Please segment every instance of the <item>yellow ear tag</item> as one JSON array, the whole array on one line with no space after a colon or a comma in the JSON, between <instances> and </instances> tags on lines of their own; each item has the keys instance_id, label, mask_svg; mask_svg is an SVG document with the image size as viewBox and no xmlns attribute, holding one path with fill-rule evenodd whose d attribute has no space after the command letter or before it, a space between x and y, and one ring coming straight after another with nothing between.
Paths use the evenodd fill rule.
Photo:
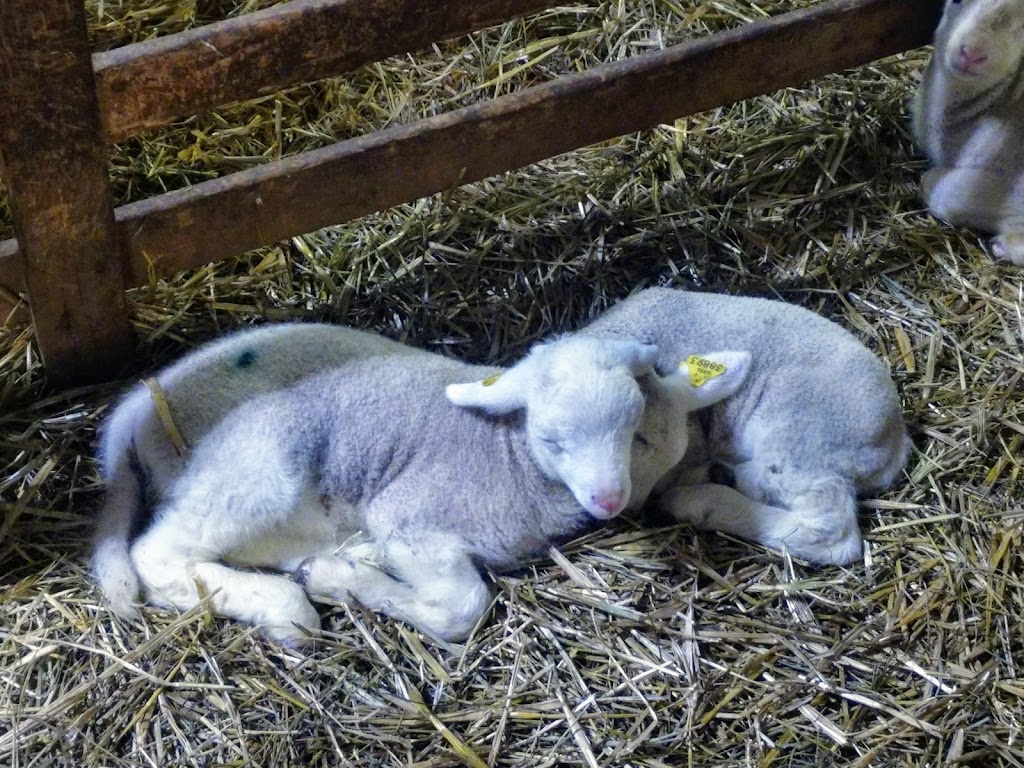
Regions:
<instances>
[{"instance_id":1,"label":"yellow ear tag","mask_svg":"<svg viewBox=\"0 0 1024 768\"><path fill-rule=\"evenodd\" d=\"M725 365L721 363L712 361L695 355L691 355L686 359L685 363L688 368L690 383L695 388L699 388L708 381L722 375L727 369Z\"/></svg>"},{"instance_id":2,"label":"yellow ear tag","mask_svg":"<svg viewBox=\"0 0 1024 768\"><path fill-rule=\"evenodd\" d=\"M487 387L491 386L497 382L501 376L499 372L498 374L494 374L482 380L481 383L482 386Z\"/></svg>"}]
</instances>

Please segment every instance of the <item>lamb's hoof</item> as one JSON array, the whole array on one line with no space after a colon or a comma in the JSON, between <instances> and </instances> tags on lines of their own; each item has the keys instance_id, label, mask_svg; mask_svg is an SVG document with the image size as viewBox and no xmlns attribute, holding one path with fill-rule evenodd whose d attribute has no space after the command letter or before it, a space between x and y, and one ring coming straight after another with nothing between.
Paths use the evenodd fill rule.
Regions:
<instances>
[{"instance_id":1,"label":"lamb's hoof","mask_svg":"<svg viewBox=\"0 0 1024 768\"><path fill-rule=\"evenodd\" d=\"M303 560L293 573L294 580L300 585L305 586L307 583L311 573L313 562L315 558L311 557Z\"/></svg>"},{"instance_id":2,"label":"lamb's hoof","mask_svg":"<svg viewBox=\"0 0 1024 768\"><path fill-rule=\"evenodd\" d=\"M825 513L815 517L807 518L791 514L789 524L781 529L785 532L772 544L780 549L784 547L794 556L819 565L847 565L863 558L863 542L856 518L850 519L841 514L831 514Z\"/></svg>"},{"instance_id":3,"label":"lamb's hoof","mask_svg":"<svg viewBox=\"0 0 1024 768\"><path fill-rule=\"evenodd\" d=\"M827 536L818 541L800 548L795 554L811 562L822 565L849 565L863 558L863 542L858 531L852 531L830 540Z\"/></svg>"},{"instance_id":4,"label":"lamb's hoof","mask_svg":"<svg viewBox=\"0 0 1024 768\"><path fill-rule=\"evenodd\" d=\"M314 650L317 641L311 630L304 630L293 626L288 628L277 626L272 627L263 627L262 631L272 642L292 650L301 651Z\"/></svg>"},{"instance_id":5,"label":"lamb's hoof","mask_svg":"<svg viewBox=\"0 0 1024 768\"><path fill-rule=\"evenodd\" d=\"M301 603L263 617L260 623L262 630L270 639L279 644L292 649L308 649L321 629L321 621L319 613L303 596Z\"/></svg>"},{"instance_id":6,"label":"lamb's hoof","mask_svg":"<svg viewBox=\"0 0 1024 768\"><path fill-rule=\"evenodd\" d=\"M335 601L341 603L347 603L351 598L349 591L357 574L356 566L349 557L342 555L332 556L310 557L300 563L292 575L295 581L310 599Z\"/></svg>"},{"instance_id":7,"label":"lamb's hoof","mask_svg":"<svg viewBox=\"0 0 1024 768\"><path fill-rule=\"evenodd\" d=\"M991 249L994 256L1001 261L1007 261L1019 266L1024 266L1024 231L1011 231L994 238L991 243Z\"/></svg>"}]
</instances>

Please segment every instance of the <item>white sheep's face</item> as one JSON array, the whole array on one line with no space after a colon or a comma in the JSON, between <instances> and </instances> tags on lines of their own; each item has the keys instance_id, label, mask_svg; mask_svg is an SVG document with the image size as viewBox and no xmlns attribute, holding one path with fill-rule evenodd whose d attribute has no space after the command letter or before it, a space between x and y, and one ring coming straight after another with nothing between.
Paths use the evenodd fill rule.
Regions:
<instances>
[{"instance_id":1,"label":"white sheep's face","mask_svg":"<svg viewBox=\"0 0 1024 768\"><path fill-rule=\"evenodd\" d=\"M547 477L564 482L581 506L594 518L604 520L619 514L629 502L631 494L630 462L632 445L643 412L644 398L634 376L626 368L604 369L577 370L570 376L561 379L555 372L537 385L533 405L527 409L527 436L531 452L538 466Z\"/></svg>"},{"instance_id":2,"label":"white sheep's face","mask_svg":"<svg viewBox=\"0 0 1024 768\"><path fill-rule=\"evenodd\" d=\"M660 387L648 387L646 394L646 405L644 414L635 436L632 450L631 471L632 489L630 507L635 509L643 505L662 479L683 460L689 444L688 409L678 408L660 391Z\"/></svg>"},{"instance_id":3,"label":"white sheep's face","mask_svg":"<svg viewBox=\"0 0 1024 768\"><path fill-rule=\"evenodd\" d=\"M631 461L632 495L630 506L635 508L641 506L662 480L685 458L690 434L688 418L692 412L711 406L736 393L748 377L752 364L751 354L745 351L717 351L692 357L681 362L676 369L663 376L654 375L640 379L646 402L643 416L635 437ZM691 367L696 367L696 372L691 374Z\"/></svg>"},{"instance_id":4,"label":"white sheep's face","mask_svg":"<svg viewBox=\"0 0 1024 768\"><path fill-rule=\"evenodd\" d=\"M621 341L574 335L534 347L525 359L510 369L477 382L449 385L446 390L447 398L457 406L480 409L493 415L525 411L525 437L536 466L548 479L563 482L590 515L601 520L613 517L624 509L630 500L630 451L645 403L636 377L652 372L657 348L634 341Z\"/></svg>"},{"instance_id":5,"label":"white sheep's face","mask_svg":"<svg viewBox=\"0 0 1024 768\"><path fill-rule=\"evenodd\" d=\"M1024 59L1024 0L948 0L937 35L937 41L946 40L941 46L944 68L954 77L973 80L978 79L995 83L1010 77L1019 70Z\"/></svg>"}]
</instances>

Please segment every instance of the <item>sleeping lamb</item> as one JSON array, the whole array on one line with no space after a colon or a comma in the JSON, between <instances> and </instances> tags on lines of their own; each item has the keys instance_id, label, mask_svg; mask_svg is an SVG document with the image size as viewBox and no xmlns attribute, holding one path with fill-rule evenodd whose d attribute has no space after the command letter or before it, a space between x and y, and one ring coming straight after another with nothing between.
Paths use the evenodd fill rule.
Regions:
<instances>
[{"instance_id":1,"label":"sleeping lamb","mask_svg":"<svg viewBox=\"0 0 1024 768\"><path fill-rule=\"evenodd\" d=\"M583 332L602 338L631 339L656 345L659 351L659 368L673 367L679 357L724 348L749 350L753 356L750 373L734 396L691 418L690 450L682 464L659 484L657 505L672 516L700 528L723 531L779 549L786 547L792 554L817 563L848 563L862 556L862 545L857 520L856 495L881 491L894 481L906 463L911 446L895 388L882 362L845 329L807 310L778 301L651 287L632 296L593 321ZM733 470L736 488L707 481L713 462Z\"/></svg>"},{"instance_id":2,"label":"sleeping lamb","mask_svg":"<svg viewBox=\"0 0 1024 768\"><path fill-rule=\"evenodd\" d=\"M215 612L258 624L283 643L299 643L320 621L301 586L285 576L244 570L249 565L289 572L302 563L301 578L310 594L353 599L447 639L464 638L485 610L490 598L477 566L505 569L593 520L614 517L633 499L643 499L657 478L679 461L686 446L685 422L658 415L649 437L635 440L645 401L669 411L688 411L727 396L743 379L750 359L744 352L711 357L734 372L716 385L693 388L683 370L663 379L648 374L656 350L636 342L567 337L535 348L521 363L506 371L463 364L423 352L353 356L338 367L241 403L199 437L183 469L163 488L152 522L141 522L142 497L106 504L94 562L103 590L120 597L140 578L150 602L185 609L196 605L205 591ZM106 466L148 464L137 443L123 440L102 454ZM116 425L122 408L137 414L124 417L120 434L132 434L132 419L146 409L128 399L110 418ZM634 460L649 459L641 471L630 472L631 447L637 442ZM144 528L128 550L132 528Z\"/></svg>"},{"instance_id":3,"label":"sleeping lamb","mask_svg":"<svg viewBox=\"0 0 1024 768\"><path fill-rule=\"evenodd\" d=\"M912 124L915 139L935 167L925 173L921 184L930 211L938 218L998 234L992 244L994 255L1024 267L1024 0L947 0L934 42L935 48L915 97Z\"/></svg>"},{"instance_id":4,"label":"sleeping lamb","mask_svg":"<svg viewBox=\"0 0 1024 768\"><path fill-rule=\"evenodd\" d=\"M106 494L94 538L93 571L106 597L117 614L133 616L139 591L138 579L128 557L128 541L143 512L142 507L152 507L162 501L171 482L183 473L188 450L230 411L248 399L284 388L309 375L343 364L354 358L416 355L429 357L431 353L367 332L328 324L282 323L235 332L199 348L130 390L104 422L100 435L99 458Z\"/></svg>"}]
</instances>

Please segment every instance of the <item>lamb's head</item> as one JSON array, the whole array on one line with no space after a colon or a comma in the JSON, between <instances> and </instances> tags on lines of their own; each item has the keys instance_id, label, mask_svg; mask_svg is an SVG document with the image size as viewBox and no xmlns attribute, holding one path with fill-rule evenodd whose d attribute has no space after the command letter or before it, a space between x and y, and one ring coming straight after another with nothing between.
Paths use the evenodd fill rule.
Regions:
<instances>
[{"instance_id":1,"label":"lamb's head","mask_svg":"<svg viewBox=\"0 0 1024 768\"><path fill-rule=\"evenodd\" d=\"M942 60L943 67L955 78L970 79L981 79L995 83L1011 76L1019 70L1024 59L1024 0L946 0L942 21L936 33L936 49Z\"/></svg>"},{"instance_id":2,"label":"lamb's head","mask_svg":"<svg viewBox=\"0 0 1024 768\"><path fill-rule=\"evenodd\" d=\"M734 394L746 380L751 366L751 356L748 352L725 351L690 356L665 376L654 374L640 379L646 402L642 419L635 436L631 466L632 492L630 507L637 508L643 505L660 480L683 460L689 444L689 416L692 412L714 404Z\"/></svg>"},{"instance_id":3,"label":"lamb's head","mask_svg":"<svg viewBox=\"0 0 1024 768\"><path fill-rule=\"evenodd\" d=\"M614 517L626 507L631 495L630 467L631 445L644 408L644 399L636 377L652 372L657 348L637 342L602 339L574 334L534 347L525 359L499 376L472 383L448 386L447 398L459 406L479 408L493 415L525 410L525 436L533 459L544 476L565 484L588 514L600 520Z\"/></svg>"}]
</instances>

